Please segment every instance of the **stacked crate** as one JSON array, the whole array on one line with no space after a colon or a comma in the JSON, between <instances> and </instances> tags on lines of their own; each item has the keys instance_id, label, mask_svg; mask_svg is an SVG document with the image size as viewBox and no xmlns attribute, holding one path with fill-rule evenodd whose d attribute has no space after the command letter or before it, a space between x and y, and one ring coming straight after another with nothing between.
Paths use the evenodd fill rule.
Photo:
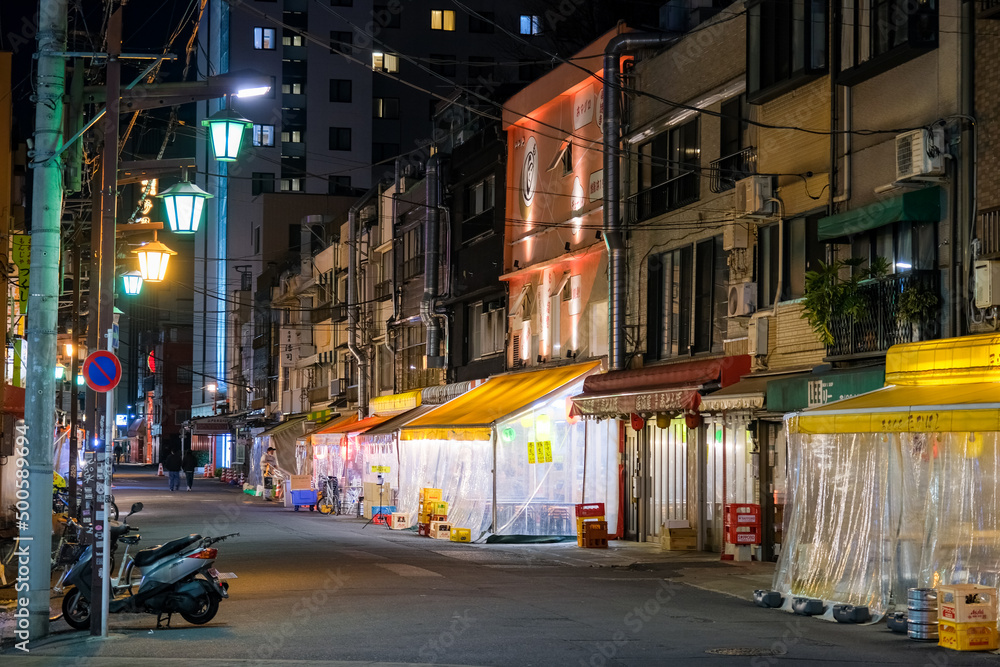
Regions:
<instances>
[{"instance_id":1,"label":"stacked crate","mask_svg":"<svg viewBox=\"0 0 1000 667\"><path fill-rule=\"evenodd\" d=\"M450 540L454 542L464 542L466 543L471 542L471 530L467 528L456 528L452 527L450 535Z\"/></svg>"},{"instance_id":2,"label":"stacked crate","mask_svg":"<svg viewBox=\"0 0 1000 667\"><path fill-rule=\"evenodd\" d=\"M575 509L577 528L577 541L579 547L607 547L607 523L605 519L605 507L603 503L593 503L591 504L576 504ZM598 524L592 528L587 524ZM603 533L599 527L603 525ZM588 540L593 541L588 544Z\"/></svg>"},{"instance_id":3,"label":"stacked crate","mask_svg":"<svg viewBox=\"0 0 1000 667\"><path fill-rule=\"evenodd\" d=\"M424 536L430 537L432 528L431 523L437 521L435 512L443 504L444 510L444 520L447 521L447 503L442 503L442 493L441 489L428 488L422 488L419 493L418 516L418 534Z\"/></svg>"},{"instance_id":4,"label":"stacked crate","mask_svg":"<svg viewBox=\"0 0 1000 667\"><path fill-rule=\"evenodd\" d=\"M974 584L942 586L938 588L938 645L944 647L961 651L977 651L996 650L998 646L997 617L997 589Z\"/></svg>"}]
</instances>

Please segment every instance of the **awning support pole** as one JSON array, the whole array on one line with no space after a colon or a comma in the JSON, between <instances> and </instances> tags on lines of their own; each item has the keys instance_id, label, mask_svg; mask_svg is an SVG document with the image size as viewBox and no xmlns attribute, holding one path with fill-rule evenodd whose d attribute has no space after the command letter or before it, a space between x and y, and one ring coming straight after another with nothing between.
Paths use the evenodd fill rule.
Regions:
<instances>
[{"instance_id":1,"label":"awning support pole","mask_svg":"<svg viewBox=\"0 0 1000 667\"><path fill-rule=\"evenodd\" d=\"M490 436L491 440L493 457L492 474L492 500L491 523L490 532L495 533L497 526L497 459L497 441L496 424L491 426Z\"/></svg>"}]
</instances>

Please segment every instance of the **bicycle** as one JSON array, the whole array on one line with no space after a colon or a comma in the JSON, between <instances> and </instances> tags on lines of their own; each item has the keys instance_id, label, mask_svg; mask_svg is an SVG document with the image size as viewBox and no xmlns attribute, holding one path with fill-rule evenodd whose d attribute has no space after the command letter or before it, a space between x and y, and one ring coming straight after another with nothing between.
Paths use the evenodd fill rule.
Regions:
<instances>
[{"instance_id":1,"label":"bicycle","mask_svg":"<svg viewBox=\"0 0 1000 667\"><path fill-rule=\"evenodd\" d=\"M63 488L54 488L53 493L53 512L57 514L70 514L68 490ZM119 510L115 502L114 494L111 494L108 506L109 518L112 520L119 520ZM79 508L74 519L80 520Z\"/></svg>"},{"instance_id":2,"label":"bicycle","mask_svg":"<svg viewBox=\"0 0 1000 667\"><path fill-rule=\"evenodd\" d=\"M330 515L332 514L341 515L341 504L337 478L330 476L324 478L323 487L321 491L319 500L317 502L317 508L321 514Z\"/></svg>"}]
</instances>

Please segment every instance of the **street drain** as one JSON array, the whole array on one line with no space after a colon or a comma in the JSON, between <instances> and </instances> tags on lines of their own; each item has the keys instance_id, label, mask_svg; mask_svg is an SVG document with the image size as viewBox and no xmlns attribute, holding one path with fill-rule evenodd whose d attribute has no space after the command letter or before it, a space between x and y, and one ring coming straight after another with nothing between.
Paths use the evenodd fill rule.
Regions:
<instances>
[{"instance_id":1,"label":"street drain","mask_svg":"<svg viewBox=\"0 0 1000 667\"><path fill-rule=\"evenodd\" d=\"M719 648L706 650L706 653L715 655L734 656L768 656L783 655L784 652L779 650L764 648L739 647L733 648Z\"/></svg>"}]
</instances>

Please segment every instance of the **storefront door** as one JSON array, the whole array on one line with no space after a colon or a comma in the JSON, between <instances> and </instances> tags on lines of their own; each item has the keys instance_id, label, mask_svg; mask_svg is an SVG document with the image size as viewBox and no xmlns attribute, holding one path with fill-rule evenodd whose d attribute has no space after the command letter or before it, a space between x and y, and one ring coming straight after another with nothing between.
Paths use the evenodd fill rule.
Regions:
<instances>
[{"instance_id":1,"label":"storefront door","mask_svg":"<svg viewBox=\"0 0 1000 667\"><path fill-rule=\"evenodd\" d=\"M638 541L655 540L660 538L664 527L670 521L691 520L688 514L688 482L689 470L688 447L688 430L682 419L674 419L663 429L656 426L654 420L649 420L644 428L637 433L629 426L626 431L626 482L629 488L626 512L626 537Z\"/></svg>"}]
</instances>

